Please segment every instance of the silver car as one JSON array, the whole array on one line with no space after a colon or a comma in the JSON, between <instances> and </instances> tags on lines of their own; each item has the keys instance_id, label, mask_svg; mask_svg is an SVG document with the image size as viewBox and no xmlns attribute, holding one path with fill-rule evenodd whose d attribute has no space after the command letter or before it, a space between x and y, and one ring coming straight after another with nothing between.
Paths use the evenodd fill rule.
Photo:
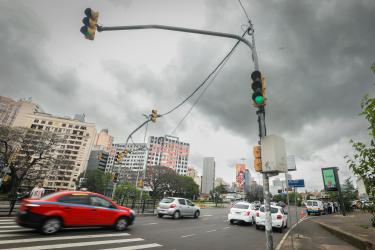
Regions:
<instances>
[{"instance_id":1,"label":"silver car","mask_svg":"<svg viewBox=\"0 0 375 250\"><path fill-rule=\"evenodd\" d=\"M172 197L166 197L161 200L158 207L157 208L157 213L159 218L163 217L164 215L168 215L173 217L175 219L180 219L181 217L188 216L193 216L194 218L198 218L200 214L200 208L194 204L189 200L184 198Z\"/></svg>"}]
</instances>

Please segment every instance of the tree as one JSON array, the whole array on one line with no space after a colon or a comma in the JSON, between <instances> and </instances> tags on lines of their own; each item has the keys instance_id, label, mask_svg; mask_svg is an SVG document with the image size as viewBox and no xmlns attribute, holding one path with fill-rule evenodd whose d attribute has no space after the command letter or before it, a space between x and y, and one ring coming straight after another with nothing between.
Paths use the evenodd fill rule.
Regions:
<instances>
[{"instance_id":1,"label":"tree","mask_svg":"<svg viewBox=\"0 0 375 250\"><path fill-rule=\"evenodd\" d=\"M110 173L106 173L98 169L94 169L96 170L87 170L85 174L86 181L85 182L83 186L84 187L88 189L89 191L98 193L105 194L106 191L109 184L111 183L112 179L112 174ZM78 183L79 179L83 178L84 173L82 173L79 177L77 181Z\"/></svg>"},{"instance_id":2,"label":"tree","mask_svg":"<svg viewBox=\"0 0 375 250\"><path fill-rule=\"evenodd\" d=\"M29 184L35 183L37 181L42 181L47 177L54 174L53 172L59 164L69 164L69 162L64 159L60 159L54 158L52 154L56 147L63 139L55 133L27 128L0 126L0 161L5 169L9 169L11 178L9 199L10 197L11 207L9 214L12 212L17 196L17 192L25 180Z\"/></svg>"},{"instance_id":3,"label":"tree","mask_svg":"<svg viewBox=\"0 0 375 250\"><path fill-rule=\"evenodd\" d=\"M361 102L362 113L361 111L360 115L363 116L368 121L369 125L368 129L369 133L370 139L368 144L361 142L354 142L352 139L350 142L354 150L353 156L351 157L347 155L344 157L347 159L347 163L350 169L358 176L362 178L366 187L366 190L370 196L375 197L375 140L374 142L375 134L375 98L371 98L367 95L365 95ZM373 213L374 217L372 219L374 225L375 223L375 199L373 199L373 203L371 209ZM375 63L370 67L375 75Z\"/></svg>"},{"instance_id":4,"label":"tree","mask_svg":"<svg viewBox=\"0 0 375 250\"><path fill-rule=\"evenodd\" d=\"M347 211L351 211L352 209L352 201L356 199L356 189L355 189L350 177L346 179L345 178L344 184L341 186L343 203L344 205L344 209Z\"/></svg>"}]
</instances>

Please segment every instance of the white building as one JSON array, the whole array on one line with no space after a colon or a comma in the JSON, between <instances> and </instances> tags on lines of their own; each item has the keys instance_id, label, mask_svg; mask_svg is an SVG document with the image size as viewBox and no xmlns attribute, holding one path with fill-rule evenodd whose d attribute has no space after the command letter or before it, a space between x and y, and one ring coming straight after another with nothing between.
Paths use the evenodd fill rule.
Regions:
<instances>
[{"instance_id":1,"label":"white building","mask_svg":"<svg viewBox=\"0 0 375 250\"><path fill-rule=\"evenodd\" d=\"M202 194L210 194L210 190L211 192L214 188L215 180L215 162L214 157L205 157L203 160L203 166L202 185Z\"/></svg>"}]
</instances>

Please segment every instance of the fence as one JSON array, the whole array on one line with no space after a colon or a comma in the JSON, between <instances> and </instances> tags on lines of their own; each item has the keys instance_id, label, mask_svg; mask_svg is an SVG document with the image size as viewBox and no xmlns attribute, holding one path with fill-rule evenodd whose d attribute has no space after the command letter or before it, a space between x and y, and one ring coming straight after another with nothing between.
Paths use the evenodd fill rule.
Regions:
<instances>
[{"instance_id":1,"label":"fence","mask_svg":"<svg viewBox=\"0 0 375 250\"><path fill-rule=\"evenodd\" d=\"M124 198L117 202L122 206L125 206L132 209L139 214L153 214L155 213L156 205L158 202L155 200L142 200L130 199L126 199Z\"/></svg>"}]
</instances>

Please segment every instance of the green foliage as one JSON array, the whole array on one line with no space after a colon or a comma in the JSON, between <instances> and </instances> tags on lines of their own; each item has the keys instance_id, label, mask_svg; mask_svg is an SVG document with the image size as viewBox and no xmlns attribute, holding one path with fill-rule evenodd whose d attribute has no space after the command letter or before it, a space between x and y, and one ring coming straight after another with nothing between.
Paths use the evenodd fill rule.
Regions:
<instances>
[{"instance_id":1,"label":"green foliage","mask_svg":"<svg viewBox=\"0 0 375 250\"><path fill-rule=\"evenodd\" d=\"M351 211L352 209L352 201L356 200L356 189L355 189L350 177L346 179L344 183L341 187L342 197L344 206L346 211Z\"/></svg>"},{"instance_id":2,"label":"green foliage","mask_svg":"<svg viewBox=\"0 0 375 250\"><path fill-rule=\"evenodd\" d=\"M112 175L109 173L105 173L100 170L96 169L94 170L90 170L86 171L86 173L85 177L87 178L85 184L82 186L86 188L90 191L102 194L105 194L106 190L112 179Z\"/></svg>"}]
</instances>

